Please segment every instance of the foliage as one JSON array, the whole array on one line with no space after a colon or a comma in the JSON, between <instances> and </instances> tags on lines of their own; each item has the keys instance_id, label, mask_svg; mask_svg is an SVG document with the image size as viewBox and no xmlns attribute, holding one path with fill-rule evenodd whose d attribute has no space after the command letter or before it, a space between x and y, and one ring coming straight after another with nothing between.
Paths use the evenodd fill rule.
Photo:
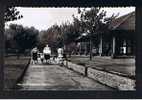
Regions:
<instances>
[{"instance_id":1,"label":"foliage","mask_svg":"<svg viewBox=\"0 0 142 100\"><path fill-rule=\"evenodd\" d=\"M79 35L79 31L77 26L74 25L76 24L63 24L61 27L62 33L63 43L66 45L70 44L70 43L74 42Z\"/></svg>"},{"instance_id":2,"label":"foliage","mask_svg":"<svg viewBox=\"0 0 142 100\"><path fill-rule=\"evenodd\" d=\"M82 33L90 31L88 32L94 35L97 34L98 34L104 31L108 30L108 27L111 21L117 17L113 14L111 17L107 18L106 15L106 11L102 10L99 8L93 8L95 7L88 9L82 9L78 8L78 16L73 15L73 22L71 23L63 23L60 25L56 25L56 24L52 26L46 30L45 31L41 31L39 35L40 43L38 44L43 45L40 47L44 47L47 43L53 50L53 51L57 49L59 47L63 47L63 45L66 49L68 48L69 50L67 51L71 51L75 50L76 47L77 49L75 42L78 37L81 36ZM99 43L98 37L93 36L96 37L92 39L95 45L97 46Z\"/></svg>"},{"instance_id":3,"label":"foliage","mask_svg":"<svg viewBox=\"0 0 142 100\"><path fill-rule=\"evenodd\" d=\"M14 7L7 7L7 9L6 9L4 18L5 22L16 20L23 18L23 16L19 14L21 13Z\"/></svg>"},{"instance_id":4,"label":"foliage","mask_svg":"<svg viewBox=\"0 0 142 100\"><path fill-rule=\"evenodd\" d=\"M78 15L77 17L73 16L75 21L78 21L76 22L80 23L81 28L80 28L82 33L88 33L90 43L89 44L90 48L89 46L90 50L89 49L90 53L90 61L92 58L92 49L94 45L96 49L97 47L98 49L100 40L99 38L99 34L101 33L105 33L109 30L109 26L112 20L113 20L118 16L116 15L115 17L114 13L111 17L107 18L106 15L106 11L102 10L100 10L102 9L98 7L98 8L93 7L89 9L87 8L86 10L85 8L83 9L78 8Z\"/></svg>"},{"instance_id":5,"label":"foliage","mask_svg":"<svg viewBox=\"0 0 142 100\"><path fill-rule=\"evenodd\" d=\"M27 49L30 49L34 47L34 45L35 47L38 41L38 38L37 37L39 32L33 27L30 28L26 27L21 26L23 25L11 24L9 28L10 29L6 29L5 34L7 42L6 40L7 45L9 43L9 48L19 49L18 50L19 52L23 52ZM10 45L10 44L12 44L12 48Z\"/></svg>"},{"instance_id":6,"label":"foliage","mask_svg":"<svg viewBox=\"0 0 142 100\"><path fill-rule=\"evenodd\" d=\"M42 50L45 45L46 47L46 43L47 44L51 47L52 51L56 51L56 50L59 46L60 43L61 45L61 31L60 26L56 25L53 25L53 26L49 28L46 30L40 32L39 37L39 49L41 49Z\"/></svg>"},{"instance_id":7,"label":"foliage","mask_svg":"<svg viewBox=\"0 0 142 100\"><path fill-rule=\"evenodd\" d=\"M107 30L109 25L113 19L114 19L119 15L114 15L114 14L110 17L106 17L106 14L107 12L103 10L100 9L102 8L95 8L93 7L88 10L84 8L85 9L81 9L79 8L78 10L79 18L75 17L81 24L83 31L84 32L88 32L96 34L101 31L101 32Z\"/></svg>"}]
</instances>

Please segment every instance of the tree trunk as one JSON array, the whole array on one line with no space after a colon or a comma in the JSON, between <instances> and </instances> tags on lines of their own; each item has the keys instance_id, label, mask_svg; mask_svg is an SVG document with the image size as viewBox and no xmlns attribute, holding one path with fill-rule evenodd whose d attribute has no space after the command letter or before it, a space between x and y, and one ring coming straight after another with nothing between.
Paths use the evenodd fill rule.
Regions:
<instances>
[{"instance_id":1,"label":"tree trunk","mask_svg":"<svg viewBox=\"0 0 142 100\"><path fill-rule=\"evenodd\" d=\"M90 60L92 60L92 34L90 37Z\"/></svg>"}]
</instances>

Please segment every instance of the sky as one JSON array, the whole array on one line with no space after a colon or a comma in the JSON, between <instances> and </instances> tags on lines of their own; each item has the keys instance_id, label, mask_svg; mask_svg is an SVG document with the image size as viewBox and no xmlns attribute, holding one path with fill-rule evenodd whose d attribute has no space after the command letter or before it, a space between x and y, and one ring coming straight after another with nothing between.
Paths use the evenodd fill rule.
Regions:
<instances>
[{"instance_id":1,"label":"sky","mask_svg":"<svg viewBox=\"0 0 142 100\"><path fill-rule=\"evenodd\" d=\"M19 20L15 21L13 21L6 23L6 27L9 27L7 26L12 23L19 24L23 24L21 25L26 26L31 27L32 26L41 31L42 30L46 30L50 27L55 24L60 25L63 23L68 22L66 21L71 22L73 21L72 14L77 15L77 8L26 8L18 7L17 10L21 12L19 13L23 15L23 18ZM119 13L119 17L120 16L124 15L135 10L135 7L129 7L123 8L125 7L121 8L120 7L118 8L101 8L106 11L107 11L107 15L106 16L110 17L113 13L115 14Z\"/></svg>"}]
</instances>

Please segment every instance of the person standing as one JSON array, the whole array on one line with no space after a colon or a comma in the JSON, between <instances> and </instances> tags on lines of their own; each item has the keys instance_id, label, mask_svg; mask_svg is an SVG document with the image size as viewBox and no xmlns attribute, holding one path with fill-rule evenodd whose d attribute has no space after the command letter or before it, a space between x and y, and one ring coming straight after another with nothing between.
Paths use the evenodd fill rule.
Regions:
<instances>
[{"instance_id":1,"label":"person standing","mask_svg":"<svg viewBox=\"0 0 142 100\"><path fill-rule=\"evenodd\" d=\"M58 48L57 53L58 51L58 62L59 64L63 64L63 49L62 48Z\"/></svg>"},{"instance_id":2,"label":"person standing","mask_svg":"<svg viewBox=\"0 0 142 100\"><path fill-rule=\"evenodd\" d=\"M47 60L49 64L50 62L51 50L49 46L47 44L46 46L43 50L44 57L46 61L47 64Z\"/></svg>"},{"instance_id":3,"label":"person standing","mask_svg":"<svg viewBox=\"0 0 142 100\"><path fill-rule=\"evenodd\" d=\"M37 47L36 47L32 49L31 53L32 63L34 64L38 62L38 51Z\"/></svg>"}]
</instances>

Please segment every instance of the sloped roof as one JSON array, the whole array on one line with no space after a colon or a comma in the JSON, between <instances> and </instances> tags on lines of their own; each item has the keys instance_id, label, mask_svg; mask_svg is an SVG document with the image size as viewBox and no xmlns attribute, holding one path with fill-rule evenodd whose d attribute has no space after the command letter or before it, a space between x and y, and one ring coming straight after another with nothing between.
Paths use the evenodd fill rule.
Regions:
<instances>
[{"instance_id":1,"label":"sloped roof","mask_svg":"<svg viewBox=\"0 0 142 100\"><path fill-rule=\"evenodd\" d=\"M88 33L82 33L81 36L80 36L75 40L78 41L88 41L89 39L90 38Z\"/></svg>"},{"instance_id":2,"label":"sloped roof","mask_svg":"<svg viewBox=\"0 0 142 100\"><path fill-rule=\"evenodd\" d=\"M111 22L110 27L111 30L135 30L135 12L130 12L132 13L129 13L125 15L118 18Z\"/></svg>"},{"instance_id":3,"label":"sloped roof","mask_svg":"<svg viewBox=\"0 0 142 100\"><path fill-rule=\"evenodd\" d=\"M116 19L111 22L110 27L109 25L110 30L120 30L131 31L135 31L135 12L130 12L132 13L129 13ZM86 33L86 36L83 36L83 35L78 38L77 37L77 41L88 41L89 39L89 37Z\"/></svg>"}]
</instances>

